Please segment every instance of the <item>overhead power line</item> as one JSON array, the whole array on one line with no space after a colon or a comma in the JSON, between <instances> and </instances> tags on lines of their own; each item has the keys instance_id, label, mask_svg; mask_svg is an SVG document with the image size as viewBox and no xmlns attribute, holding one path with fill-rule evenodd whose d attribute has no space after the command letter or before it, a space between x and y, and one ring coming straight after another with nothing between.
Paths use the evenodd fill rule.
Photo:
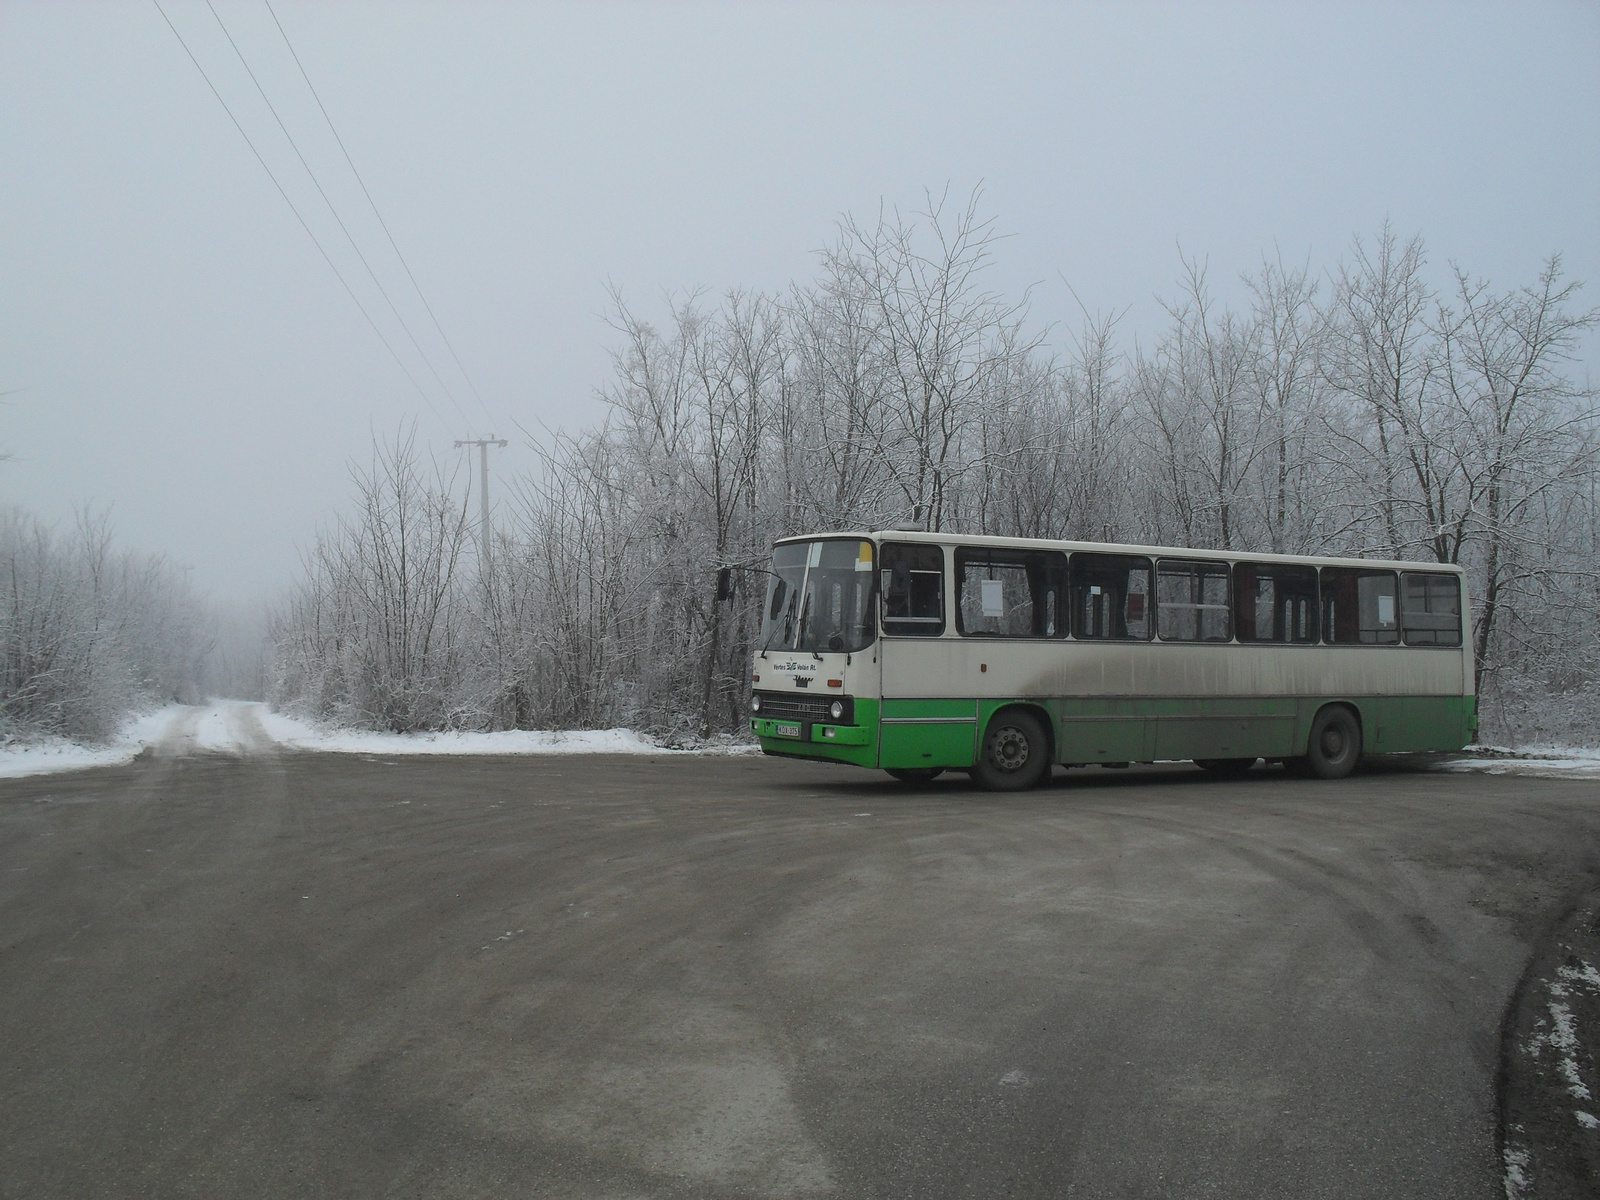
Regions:
<instances>
[{"instance_id":1,"label":"overhead power line","mask_svg":"<svg viewBox=\"0 0 1600 1200\"><path fill-rule=\"evenodd\" d=\"M158 0L151 0L154 5L248 147L350 298L435 418L448 427L448 423L369 313L258 149Z\"/></svg>"},{"instance_id":2,"label":"overhead power line","mask_svg":"<svg viewBox=\"0 0 1600 1200\"><path fill-rule=\"evenodd\" d=\"M399 311L353 236L256 75L211 0L206 0L207 6L255 87L323 201L394 316L453 407L470 428L471 422Z\"/></svg>"},{"instance_id":3,"label":"overhead power line","mask_svg":"<svg viewBox=\"0 0 1600 1200\"><path fill-rule=\"evenodd\" d=\"M269 0L263 0L321 113L389 242L433 324L486 418L493 419L471 376L441 324L390 230L333 122Z\"/></svg>"}]
</instances>

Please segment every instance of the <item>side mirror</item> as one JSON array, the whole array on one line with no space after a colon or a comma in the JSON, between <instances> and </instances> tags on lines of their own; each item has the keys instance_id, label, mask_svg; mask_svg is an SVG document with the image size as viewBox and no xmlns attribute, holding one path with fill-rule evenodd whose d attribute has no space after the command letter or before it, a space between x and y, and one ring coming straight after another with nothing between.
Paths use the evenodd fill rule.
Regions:
<instances>
[{"instance_id":1,"label":"side mirror","mask_svg":"<svg viewBox=\"0 0 1600 1200\"><path fill-rule=\"evenodd\" d=\"M731 568L724 567L718 570L717 578L716 601L723 602L732 598L733 590Z\"/></svg>"}]
</instances>

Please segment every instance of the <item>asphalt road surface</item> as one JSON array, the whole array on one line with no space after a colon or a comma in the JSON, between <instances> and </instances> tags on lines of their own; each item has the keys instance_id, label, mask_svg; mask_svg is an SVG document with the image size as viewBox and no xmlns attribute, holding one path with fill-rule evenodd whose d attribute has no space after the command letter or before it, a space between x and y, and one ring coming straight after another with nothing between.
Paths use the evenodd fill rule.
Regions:
<instances>
[{"instance_id":1,"label":"asphalt road surface","mask_svg":"<svg viewBox=\"0 0 1600 1200\"><path fill-rule=\"evenodd\" d=\"M1502 1021L1529 956L1600 876L1600 784L1376 769L1339 783L1288 780L1273 770L1221 782L1184 767L1060 772L1051 787L1022 795L981 794L958 775L915 793L867 771L762 758L624 757L408 759L264 752L251 756L160 754L128 766L0 784L0 1193L6 1196L1067 1197L1502 1197L1496 1120Z\"/></svg>"}]
</instances>

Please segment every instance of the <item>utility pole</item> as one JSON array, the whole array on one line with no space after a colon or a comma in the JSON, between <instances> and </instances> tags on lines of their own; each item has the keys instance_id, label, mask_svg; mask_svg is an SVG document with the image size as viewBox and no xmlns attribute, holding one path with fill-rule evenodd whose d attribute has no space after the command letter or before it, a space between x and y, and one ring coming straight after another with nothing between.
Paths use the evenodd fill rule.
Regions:
<instances>
[{"instance_id":1,"label":"utility pole","mask_svg":"<svg viewBox=\"0 0 1600 1200\"><path fill-rule=\"evenodd\" d=\"M481 483L480 494L482 561L483 571L488 571L491 559L491 539L490 512L488 488L488 463L487 448L492 445L503 448L509 444L506 439L496 440L491 433L488 438L468 440L457 440L454 444L457 449L466 446L477 446L480 451L480 477Z\"/></svg>"}]
</instances>

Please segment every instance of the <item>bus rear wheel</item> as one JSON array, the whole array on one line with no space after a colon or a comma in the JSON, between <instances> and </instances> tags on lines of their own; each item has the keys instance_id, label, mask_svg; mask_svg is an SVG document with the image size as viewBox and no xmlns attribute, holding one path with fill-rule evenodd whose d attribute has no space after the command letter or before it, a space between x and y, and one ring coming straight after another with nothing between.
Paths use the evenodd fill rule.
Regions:
<instances>
[{"instance_id":1,"label":"bus rear wheel","mask_svg":"<svg viewBox=\"0 0 1600 1200\"><path fill-rule=\"evenodd\" d=\"M1048 741L1044 728L1034 716L1020 708L1000 712L990 720L979 757L971 772L972 778L986 790L1025 790L1035 786L1048 775L1050 767Z\"/></svg>"},{"instance_id":2,"label":"bus rear wheel","mask_svg":"<svg viewBox=\"0 0 1600 1200\"><path fill-rule=\"evenodd\" d=\"M914 786L925 785L943 774L943 768L911 768L907 769L886 769L886 773L903 784Z\"/></svg>"},{"instance_id":3,"label":"bus rear wheel","mask_svg":"<svg viewBox=\"0 0 1600 1200\"><path fill-rule=\"evenodd\" d=\"M1351 710L1341 705L1331 705L1320 710L1313 722L1304 763L1312 776L1327 780L1344 778L1352 772L1362 753L1362 736L1360 726Z\"/></svg>"}]
</instances>

